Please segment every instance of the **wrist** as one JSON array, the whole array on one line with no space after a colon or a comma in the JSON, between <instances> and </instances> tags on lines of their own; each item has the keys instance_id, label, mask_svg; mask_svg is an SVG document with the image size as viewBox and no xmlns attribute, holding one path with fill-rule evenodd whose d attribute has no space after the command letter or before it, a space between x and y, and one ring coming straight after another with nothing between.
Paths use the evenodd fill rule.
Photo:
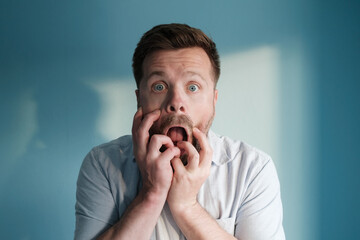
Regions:
<instances>
[{"instance_id":1,"label":"wrist","mask_svg":"<svg viewBox=\"0 0 360 240\"><path fill-rule=\"evenodd\" d=\"M148 205L149 205L149 207L159 206L157 205L163 206L166 200L167 194L167 192L161 191L147 190L146 188L142 188L139 193L141 201Z\"/></svg>"},{"instance_id":2,"label":"wrist","mask_svg":"<svg viewBox=\"0 0 360 240\"><path fill-rule=\"evenodd\" d=\"M170 209L173 215L181 216L184 217L188 216L193 215L193 213L197 211L201 207L197 200L196 199L194 200L186 203L184 202L176 203L172 203L168 202L169 206Z\"/></svg>"}]
</instances>

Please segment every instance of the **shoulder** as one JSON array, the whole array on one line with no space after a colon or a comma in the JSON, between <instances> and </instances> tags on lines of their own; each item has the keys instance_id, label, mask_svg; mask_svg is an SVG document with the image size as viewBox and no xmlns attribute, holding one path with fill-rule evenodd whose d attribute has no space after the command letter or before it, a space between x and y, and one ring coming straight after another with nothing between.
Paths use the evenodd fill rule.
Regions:
<instances>
[{"instance_id":1,"label":"shoulder","mask_svg":"<svg viewBox=\"0 0 360 240\"><path fill-rule=\"evenodd\" d=\"M232 139L228 137L218 135L212 132L209 132L209 137L213 151L213 164L214 168L221 172L225 171L232 176L240 176L238 180L246 186L252 183L256 179L262 178L275 183L278 185L278 181L277 172L272 158L266 153L242 141Z\"/></svg>"},{"instance_id":2,"label":"shoulder","mask_svg":"<svg viewBox=\"0 0 360 240\"><path fill-rule=\"evenodd\" d=\"M88 153L83 162L82 168L94 167L106 172L111 169L118 169L125 164L129 163L134 162L132 142L132 137L129 135L125 135L109 142L96 146Z\"/></svg>"},{"instance_id":3,"label":"shoulder","mask_svg":"<svg viewBox=\"0 0 360 240\"><path fill-rule=\"evenodd\" d=\"M110 154L119 153L125 154L131 152L132 152L132 139L131 135L125 135L123 136L118 138L114 140L104 143L93 148L92 151L95 152L105 154Z\"/></svg>"},{"instance_id":4,"label":"shoulder","mask_svg":"<svg viewBox=\"0 0 360 240\"><path fill-rule=\"evenodd\" d=\"M213 149L214 154L213 155L214 163L218 165L227 164L236 164L236 162L240 163L249 167L254 165L263 166L272 161L270 156L266 153L244 142L239 140L235 140L226 136L222 136L214 133L210 130L208 135L210 143Z\"/></svg>"},{"instance_id":5,"label":"shoulder","mask_svg":"<svg viewBox=\"0 0 360 240\"><path fill-rule=\"evenodd\" d=\"M125 157L132 157L133 153L132 141L132 137L129 135L125 135L109 142L99 145L93 148L90 153L94 154L98 159L107 159L118 158L122 159Z\"/></svg>"}]
</instances>

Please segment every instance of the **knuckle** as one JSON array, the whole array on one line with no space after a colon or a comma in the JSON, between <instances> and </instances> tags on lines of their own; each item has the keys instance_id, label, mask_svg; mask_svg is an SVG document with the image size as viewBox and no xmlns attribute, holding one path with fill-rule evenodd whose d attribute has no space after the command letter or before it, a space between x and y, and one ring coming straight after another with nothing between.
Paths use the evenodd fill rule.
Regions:
<instances>
[{"instance_id":1,"label":"knuckle","mask_svg":"<svg viewBox=\"0 0 360 240\"><path fill-rule=\"evenodd\" d=\"M177 149L174 147L170 147L172 148L168 148L171 154L174 155L177 153Z\"/></svg>"},{"instance_id":2,"label":"knuckle","mask_svg":"<svg viewBox=\"0 0 360 240\"><path fill-rule=\"evenodd\" d=\"M160 135L156 134L154 135L152 135L150 139L150 141L154 144L159 144L161 142L161 138Z\"/></svg>"}]
</instances>

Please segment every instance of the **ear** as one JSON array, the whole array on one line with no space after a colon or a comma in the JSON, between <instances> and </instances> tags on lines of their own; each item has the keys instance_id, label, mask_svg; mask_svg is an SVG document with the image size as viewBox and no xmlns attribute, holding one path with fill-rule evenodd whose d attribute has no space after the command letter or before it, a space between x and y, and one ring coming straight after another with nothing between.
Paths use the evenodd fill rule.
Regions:
<instances>
[{"instance_id":1,"label":"ear","mask_svg":"<svg viewBox=\"0 0 360 240\"><path fill-rule=\"evenodd\" d=\"M140 104L140 95L139 91L141 90L137 89L135 91L137 102L137 107L138 109L141 105Z\"/></svg>"},{"instance_id":2,"label":"ear","mask_svg":"<svg viewBox=\"0 0 360 240\"><path fill-rule=\"evenodd\" d=\"M218 96L218 91L216 88L214 91L214 97L213 102L214 108L217 102Z\"/></svg>"}]
</instances>

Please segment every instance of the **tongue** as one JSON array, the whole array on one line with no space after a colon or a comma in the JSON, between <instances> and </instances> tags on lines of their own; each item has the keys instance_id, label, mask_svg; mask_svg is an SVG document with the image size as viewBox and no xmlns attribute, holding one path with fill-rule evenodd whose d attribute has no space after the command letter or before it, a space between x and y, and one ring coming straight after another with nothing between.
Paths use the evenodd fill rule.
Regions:
<instances>
[{"instance_id":1,"label":"tongue","mask_svg":"<svg viewBox=\"0 0 360 240\"><path fill-rule=\"evenodd\" d=\"M171 140L175 143L179 142L177 141L181 141L185 140L186 133L184 129L180 127L174 127L170 129L169 130L167 135L171 138Z\"/></svg>"}]
</instances>

